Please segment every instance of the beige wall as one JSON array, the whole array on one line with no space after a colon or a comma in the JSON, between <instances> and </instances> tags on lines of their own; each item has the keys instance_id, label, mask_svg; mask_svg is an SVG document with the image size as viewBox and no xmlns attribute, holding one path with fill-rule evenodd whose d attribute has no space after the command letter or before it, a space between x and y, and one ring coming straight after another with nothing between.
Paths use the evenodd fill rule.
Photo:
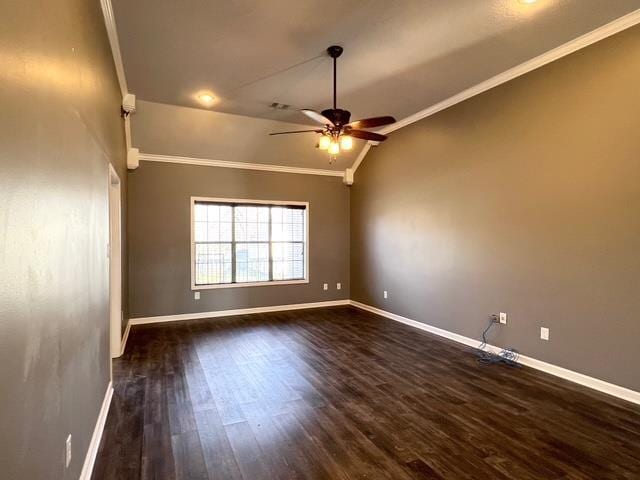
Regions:
<instances>
[{"instance_id":1,"label":"beige wall","mask_svg":"<svg viewBox=\"0 0 640 480\"><path fill-rule=\"evenodd\" d=\"M509 313L508 326L497 328L490 340L496 345L513 346L526 355L640 391L639 347L640 343L640 88L640 27L636 27L392 134L387 142L372 150L358 171L351 195L351 269L352 299L477 339L491 313L502 311ZM550 327L550 342L539 340L540 326ZM383 290L389 290L389 299L383 300Z\"/></svg>"},{"instance_id":2,"label":"beige wall","mask_svg":"<svg viewBox=\"0 0 640 480\"><path fill-rule=\"evenodd\" d=\"M108 159L112 161L125 182L123 127L119 114L120 94L99 2L82 0L3 2L0 35L0 406L0 477L8 479L78 479L109 380L109 332L107 264L108 220ZM72 434L73 457L69 469L64 466L64 447L66 435Z\"/></svg>"},{"instance_id":3,"label":"beige wall","mask_svg":"<svg viewBox=\"0 0 640 480\"><path fill-rule=\"evenodd\" d=\"M129 280L130 314L132 318L277 305L325 301L349 298L349 191L339 177L317 176L150 162L143 161L137 170L129 173ZM310 284L247 287L201 290L201 300L195 300L190 285L190 196L270 200L309 201L310 268ZM329 283L329 291L322 290L323 283ZM342 282L342 290L336 290L336 282Z\"/></svg>"}]
</instances>

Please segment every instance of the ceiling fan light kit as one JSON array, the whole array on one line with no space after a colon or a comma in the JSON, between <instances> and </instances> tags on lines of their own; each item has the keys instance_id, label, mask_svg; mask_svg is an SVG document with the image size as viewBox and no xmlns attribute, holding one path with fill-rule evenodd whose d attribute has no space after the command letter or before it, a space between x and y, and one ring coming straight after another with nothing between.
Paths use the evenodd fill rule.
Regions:
<instances>
[{"instance_id":1,"label":"ceiling fan light kit","mask_svg":"<svg viewBox=\"0 0 640 480\"><path fill-rule=\"evenodd\" d=\"M394 123L396 120L390 116L374 117L350 122L351 112L337 108L337 59L343 52L343 47L334 45L327 48L327 53L333 60L333 108L327 109L320 112L310 109L302 109L301 112L319 124L323 125L323 129L314 129L271 133L270 135L275 135L312 132L321 134L316 147L329 153L329 162L333 163L340 151L353 149L353 138L379 142L386 140L387 136L364 130Z\"/></svg>"}]
</instances>

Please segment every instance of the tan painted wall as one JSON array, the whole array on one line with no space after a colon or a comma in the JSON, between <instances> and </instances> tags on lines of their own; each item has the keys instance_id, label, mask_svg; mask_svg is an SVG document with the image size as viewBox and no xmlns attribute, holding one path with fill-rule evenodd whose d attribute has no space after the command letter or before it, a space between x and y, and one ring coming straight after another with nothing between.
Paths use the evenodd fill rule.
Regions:
<instances>
[{"instance_id":1,"label":"tan painted wall","mask_svg":"<svg viewBox=\"0 0 640 480\"><path fill-rule=\"evenodd\" d=\"M253 307L349 299L349 191L339 177L316 176L149 162L142 161L138 170L129 173L129 239L130 255L129 292L131 317L157 316ZM201 300L195 300L190 287L190 196L293 201L308 201L310 224L310 284L266 286L201 290ZM329 283L329 291L323 290L322 283ZM336 290L336 282L342 282L342 290Z\"/></svg>"},{"instance_id":2,"label":"tan painted wall","mask_svg":"<svg viewBox=\"0 0 640 480\"><path fill-rule=\"evenodd\" d=\"M498 328L489 340L496 345L515 347L526 355L640 391L640 143L640 27L636 27L392 134L388 142L372 150L358 171L351 195L351 271L352 299L467 336L478 338L490 313L502 311L509 313L508 326ZM550 342L539 340L540 326L550 327ZM383 300L383 290L389 290L389 299Z\"/></svg>"},{"instance_id":3,"label":"tan painted wall","mask_svg":"<svg viewBox=\"0 0 640 480\"><path fill-rule=\"evenodd\" d=\"M119 114L120 94L99 2L82 0L57 1L2 1L2 27L0 31L0 415L0 477L8 479L78 479L109 379L109 335L107 262L108 222L108 159L112 160L124 182L124 132ZM65 437L72 433L73 458L68 470L64 465Z\"/></svg>"}]
</instances>

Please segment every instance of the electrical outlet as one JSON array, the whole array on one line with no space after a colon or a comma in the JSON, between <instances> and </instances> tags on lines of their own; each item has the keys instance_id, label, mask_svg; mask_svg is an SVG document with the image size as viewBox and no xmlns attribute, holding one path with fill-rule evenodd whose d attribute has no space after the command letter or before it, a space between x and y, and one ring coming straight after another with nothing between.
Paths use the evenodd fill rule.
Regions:
<instances>
[{"instance_id":1,"label":"electrical outlet","mask_svg":"<svg viewBox=\"0 0 640 480\"><path fill-rule=\"evenodd\" d=\"M540 338L547 341L549 340L549 335L550 333L549 328L543 327L541 327L540 330Z\"/></svg>"},{"instance_id":2,"label":"electrical outlet","mask_svg":"<svg viewBox=\"0 0 640 480\"><path fill-rule=\"evenodd\" d=\"M199 300L200 298L200 293L201 292L198 291L194 292L194 298L195 300Z\"/></svg>"},{"instance_id":3,"label":"electrical outlet","mask_svg":"<svg viewBox=\"0 0 640 480\"><path fill-rule=\"evenodd\" d=\"M68 468L71 462L72 454L72 436L73 435L69 434L66 440L65 445L65 468Z\"/></svg>"},{"instance_id":4,"label":"electrical outlet","mask_svg":"<svg viewBox=\"0 0 640 480\"><path fill-rule=\"evenodd\" d=\"M383 293L383 296L386 300L388 297L388 292L385 290Z\"/></svg>"},{"instance_id":5,"label":"electrical outlet","mask_svg":"<svg viewBox=\"0 0 640 480\"><path fill-rule=\"evenodd\" d=\"M328 285L329 284L325 283L323 285L323 290L327 291L328 289Z\"/></svg>"},{"instance_id":6,"label":"electrical outlet","mask_svg":"<svg viewBox=\"0 0 640 480\"><path fill-rule=\"evenodd\" d=\"M499 322L502 324L507 324L507 313L501 312L499 314Z\"/></svg>"},{"instance_id":7,"label":"electrical outlet","mask_svg":"<svg viewBox=\"0 0 640 480\"><path fill-rule=\"evenodd\" d=\"M336 285L336 289L339 290L341 290L341 283L337 283Z\"/></svg>"}]
</instances>

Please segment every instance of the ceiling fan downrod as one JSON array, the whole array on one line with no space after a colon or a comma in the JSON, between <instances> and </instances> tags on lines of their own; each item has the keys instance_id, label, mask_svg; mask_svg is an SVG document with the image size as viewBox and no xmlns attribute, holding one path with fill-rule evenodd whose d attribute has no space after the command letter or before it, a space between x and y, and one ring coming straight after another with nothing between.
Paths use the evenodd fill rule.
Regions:
<instances>
[{"instance_id":1,"label":"ceiling fan downrod","mask_svg":"<svg viewBox=\"0 0 640 480\"><path fill-rule=\"evenodd\" d=\"M343 52L343 47L335 45L327 48L327 52L333 60L333 109L336 110L337 108L337 58L340 57Z\"/></svg>"},{"instance_id":2,"label":"ceiling fan downrod","mask_svg":"<svg viewBox=\"0 0 640 480\"><path fill-rule=\"evenodd\" d=\"M330 164L334 162L338 153L342 150L351 150L353 146L353 138L369 141L381 142L387 139L386 135L362 129L375 128L393 123L395 119L391 116L386 116L367 118L350 122L351 112L337 108L337 60L343 53L343 46L333 45L327 48L327 53L333 60L333 108L326 109L319 112L312 109L302 109L301 112L322 127L315 129L269 133L275 135L312 132L321 134L316 147L328 151L330 158Z\"/></svg>"}]
</instances>

